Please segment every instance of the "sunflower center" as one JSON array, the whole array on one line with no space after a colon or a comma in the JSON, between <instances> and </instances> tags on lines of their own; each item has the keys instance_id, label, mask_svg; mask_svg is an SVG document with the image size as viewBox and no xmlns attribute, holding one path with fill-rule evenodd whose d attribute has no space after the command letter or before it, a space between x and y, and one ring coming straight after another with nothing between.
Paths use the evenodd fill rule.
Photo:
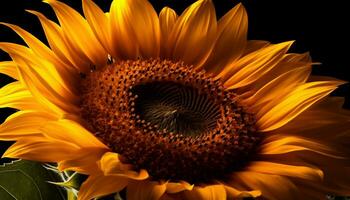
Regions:
<instances>
[{"instance_id":1,"label":"sunflower center","mask_svg":"<svg viewBox=\"0 0 350 200\"><path fill-rule=\"evenodd\" d=\"M138 97L135 103L135 113L147 122L149 122L160 130L165 130L171 132L188 136L194 136L207 133L215 128L218 119L220 115L219 108L206 94L201 94L197 89L172 82L152 82L138 85L132 90L132 93L137 95Z\"/></svg>"},{"instance_id":2,"label":"sunflower center","mask_svg":"<svg viewBox=\"0 0 350 200\"><path fill-rule=\"evenodd\" d=\"M81 115L87 121L92 132L114 151L122 155L123 162L132 164L136 170L146 169L153 180L169 180L176 181L183 180L193 183L203 183L225 179L225 176L238 169L244 167L256 150L261 136L256 132L254 115L249 113L239 104L235 93L225 90L221 82L214 79L203 71L198 71L190 66L165 60L152 60L122 61L108 65L103 69L89 73L82 80L82 90Z\"/></svg>"}]
</instances>

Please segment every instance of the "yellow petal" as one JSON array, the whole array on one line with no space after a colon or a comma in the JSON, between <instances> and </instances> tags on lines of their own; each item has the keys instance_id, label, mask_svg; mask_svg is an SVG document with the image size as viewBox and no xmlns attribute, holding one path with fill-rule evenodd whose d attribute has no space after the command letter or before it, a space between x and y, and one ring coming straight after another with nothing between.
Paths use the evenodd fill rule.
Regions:
<instances>
[{"instance_id":1,"label":"yellow petal","mask_svg":"<svg viewBox=\"0 0 350 200\"><path fill-rule=\"evenodd\" d=\"M0 108L3 108L8 107L17 109L22 110L43 110L42 106L38 103L29 90L24 87L23 84L18 81L17 81L9 84L8 84L0 89Z\"/></svg>"},{"instance_id":2,"label":"yellow petal","mask_svg":"<svg viewBox=\"0 0 350 200\"><path fill-rule=\"evenodd\" d=\"M261 191L257 190L247 191L241 191L237 189L232 186L224 185L227 195L227 199L237 199L252 198L256 198L260 196L261 196Z\"/></svg>"},{"instance_id":3,"label":"yellow petal","mask_svg":"<svg viewBox=\"0 0 350 200\"><path fill-rule=\"evenodd\" d=\"M187 64L193 64L196 68L200 68L204 64L212 50L214 42L216 37L217 29L217 24L215 10L213 5L210 0L199 0L186 9L178 19L175 24L171 33L170 38L169 48L172 48L170 60L171 59L183 61Z\"/></svg>"},{"instance_id":4,"label":"yellow petal","mask_svg":"<svg viewBox=\"0 0 350 200\"><path fill-rule=\"evenodd\" d=\"M188 190L189 191L191 191L194 187L193 183L192 185L187 182L183 181L179 181L181 182L167 182L166 185L166 192L169 193L177 193Z\"/></svg>"},{"instance_id":5,"label":"yellow petal","mask_svg":"<svg viewBox=\"0 0 350 200\"><path fill-rule=\"evenodd\" d=\"M69 43L65 37L65 36L61 28L55 22L51 21L44 16L44 15L40 13L35 11L28 10L26 11L37 16L44 30L46 37L51 48L56 55L64 62L74 66L77 70L85 72L90 70L90 61L80 52L75 51L73 47Z\"/></svg>"},{"instance_id":6,"label":"yellow petal","mask_svg":"<svg viewBox=\"0 0 350 200\"><path fill-rule=\"evenodd\" d=\"M293 200L297 199L296 196L298 190L294 183L287 178L281 176L268 174L262 174L254 172L238 172L240 173L235 173L234 177L236 178L236 181L248 186L250 189L259 190L262 192L262 197L271 200Z\"/></svg>"},{"instance_id":7,"label":"yellow petal","mask_svg":"<svg viewBox=\"0 0 350 200\"><path fill-rule=\"evenodd\" d=\"M102 156L107 150L102 148L98 148L92 147L94 148L88 148L86 147L81 149L75 153L77 155L73 158L70 158L59 162L58 165L58 169L62 171L65 170L69 170L78 172L82 174L92 174L100 170L98 165L98 161L100 160Z\"/></svg>"},{"instance_id":8,"label":"yellow petal","mask_svg":"<svg viewBox=\"0 0 350 200\"><path fill-rule=\"evenodd\" d=\"M109 19L107 15L91 0L83 0L83 9L85 17L87 20L90 26L96 37L109 54L114 55L113 50L113 43L112 43L109 23Z\"/></svg>"},{"instance_id":9,"label":"yellow petal","mask_svg":"<svg viewBox=\"0 0 350 200\"><path fill-rule=\"evenodd\" d=\"M282 43L268 46L256 52L250 53L252 54L247 55L236 62L232 64L232 66L227 67L218 75L221 79L225 81L224 86L229 89L234 89L242 87L248 85L252 83L271 70L279 63L292 44L292 42L286 42Z\"/></svg>"},{"instance_id":10,"label":"yellow petal","mask_svg":"<svg viewBox=\"0 0 350 200\"><path fill-rule=\"evenodd\" d=\"M4 74L8 76L17 80L19 80L19 77L17 68L17 64L15 62L11 61L2 61L4 62L0 62L0 73Z\"/></svg>"},{"instance_id":11,"label":"yellow petal","mask_svg":"<svg viewBox=\"0 0 350 200\"><path fill-rule=\"evenodd\" d=\"M164 58L169 58L170 56L170 52L171 48L169 45L169 41L170 35L172 31L178 17L178 16L174 10L168 7L164 7L161 11L159 15L160 28L161 32L161 57Z\"/></svg>"},{"instance_id":12,"label":"yellow petal","mask_svg":"<svg viewBox=\"0 0 350 200\"><path fill-rule=\"evenodd\" d=\"M210 186L200 187L198 186L194 187L192 191L184 191L184 195L186 198L187 199L206 200L226 200L226 191L224 186L222 185L208 185Z\"/></svg>"},{"instance_id":13,"label":"yellow petal","mask_svg":"<svg viewBox=\"0 0 350 200\"><path fill-rule=\"evenodd\" d=\"M318 142L295 136L287 136L273 135L268 137L267 137L263 144L261 146L261 154L266 155L286 154L287 153L299 151L309 151L313 152L330 157L339 158L343 158L336 155L339 153L335 151L331 148L325 145Z\"/></svg>"},{"instance_id":14,"label":"yellow petal","mask_svg":"<svg viewBox=\"0 0 350 200\"><path fill-rule=\"evenodd\" d=\"M312 82L304 84L298 87L293 91L285 97L276 101L270 103L275 105L272 109L266 110L262 110L257 114L259 130L264 132L273 130L278 128L284 125L304 111L312 105L329 94L339 86L343 82L329 81L320 81L318 82Z\"/></svg>"},{"instance_id":15,"label":"yellow petal","mask_svg":"<svg viewBox=\"0 0 350 200\"><path fill-rule=\"evenodd\" d=\"M242 102L249 105L255 107L253 108L259 109L259 105L263 104L274 99L278 99L281 97L295 89L298 85L305 83L308 78L308 77L311 72L311 66L306 66L308 67L302 67L296 68L285 73L276 78L265 85L260 89L252 96L248 99L246 99L242 100Z\"/></svg>"},{"instance_id":16,"label":"yellow petal","mask_svg":"<svg viewBox=\"0 0 350 200\"><path fill-rule=\"evenodd\" d=\"M320 169L310 168L312 167L300 166L288 165L270 162L262 161L253 161L255 162L251 162L247 168L248 171L252 171L260 173L267 174L286 176L314 181L322 181L323 177L323 173Z\"/></svg>"},{"instance_id":17,"label":"yellow petal","mask_svg":"<svg viewBox=\"0 0 350 200\"><path fill-rule=\"evenodd\" d=\"M50 122L41 127L40 131L47 137L52 139L53 140L66 141L76 145L83 148L99 148L103 149L107 151L108 149L109 148L100 141L91 133L79 124L77 122L65 119L61 119L61 120Z\"/></svg>"},{"instance_id":18,"label":"yellow petal","mask_svg":"<svg viewBox=\"0 0 350 200\"><path fill-rule=\"evenodd\" d=\"M61 71L53 64L47 60L39 57L34 54L32 50L24 46L11 43L0 43L0 48L9 54L17 65L20 71L25 69L26 73L40 74L39 78L44 80L48 83L53 87L56 93L60 93L59 95L64 96L66 100L73 100L71 101L77 100L78 96L70 89L77 85L75 85L75 81L70 80L65 73L61 74Z\"/></svg>"},{"instance_id":19,"label":"yellow petal","mask_svg":"<svg viewBox=\"0 0 350 200\"><path fill-rule=\"evenodd\" d=\"M116 51L122 58L131 59L136 58L139 56L146 58L155 58L159 56L160 42L160 35L159 20L157 14L151 4L145 0L114 0L111 5L110 14L111 29L113 42L115 44Z\"/></svg>"},{"instance_id":20,"label":"yellow petal","mask_svg":"<svg viewBox=\"0 0 350 200\"><path fill-rule=\"evenodd\" d=\"M113 177L103 176L103 174L99 174L98 173L91 175L82 185L79 191L78 196L78 200L89 200L109 194L121 191L122 189L126 187L128 183L128 179L120 177Z\"/></svg>"},{"instance_id":21,"label":"yellow petal","mask_svg":"<svg viewBox=\"0 0 350 200\"><path fill-rule=\"evenodd\" d=\"M100 43L96 38L88 23L78 12L71 8L67 5L61 2L54 0L47 0L43 1L51 5L54 10L59 21L62 27L63 32L70 43L74 46L76 51L81 51L95 66L100 67L105 67L107 60L107 53L104 49Z\"/></svg>"},{"instance_id":22,"label":"yellow petal","mask_svg":"<svg viewBox=\"0 0 350 200\"><path fill-rule=\"evenodd\" d=\"M12 158L16 158L29 160L33 160L43 162L58 162L62 160L69 159L77 151L78 147L67 142L61 141L51 141L45 140L45 138L41 136L36 137L27 137L29 138L19 140L14 144L4 153L3 157Z\"/></svg>"},{"instance_id":23,"label":"yellow petal","mask_svg":"<svg viewBox=\"0 0 350 200\"><path fill-rule=\"evenodd\" d=\"M8 43L1 43L0 47L8 52L17 65L20 73L20 80L32 94L36 99L39 102L48 109L52 109L56 113L63 113L64 111L73 113L79 111L75 104L78 104L79 99L77 95L71 93L63 83L64 81L57 72L55 68L52 64L33 55L31 51L25 47L19 45Z\"/></svg>"},{"instance_id":24,"label":"yellow petal","mask_svg":"<svg viewBox=\"0 0 350 200\"><path fill-rule=\"evenodd\" d=\"M13 114L6 119L0 126L0 140L10 140L12 141L25 138L26 137L36 136L41 135L39 129L41 126L49 121L54 120L57 118L51 114L47 112L43 112L30 110L29 111L25 110L27 111L19 111Z\"/></svg>"},{"instance_id":25,"label":"yellow petal","mask_svg":"<svg viewBox=\"0 0 350 200\"><path fill-rule=\"evenodd\" d=\"M142 199L153 200L158 200L165 192L166 188L165 184L158 184L157 182L145 181L134 181L129 183L131 184L127 186L127 199L130 200L138 200Z\"/></svg>"},{"instance_id":26,"label":"yellow petal","mask_svg":"<svg viewBox=\"0 0 350 200\"><path fill-rule=\"evenodd\" d=\"M287 124L276 131L277 132L282 132L283 135L287 134L305 138L309 140L322 140L324 144L333 148L337 149L338 153L341 152L346 154L347 150L340 146L346 147L349 136L349 121L350 111L343 108L344 102L344 97L327 97L322 100L319 103L315 104L300 115ZM344 144L346 145L339 145L339 143ZM331 132L332 134L328 134ZM302 143L299 145L303 145Z\"/></svg>"},{"instance_id":27,"label":"yellow petal","mask_svg":"<svg viewBox=\"0 0 350 200\"><path fill-rule=\"evenodd\" d=\"M307 68L311 70L311 68L312 64L311 59L308 53L301 54L289 53L284 55L280 62L275 66L273 70L271 70L262 76L252 84L248 85L245 87L237 89L236 91L238 95L246 94L244 98L248 98L259 90L263 87L268 84L273 80L284 74L293 70L297 68ZM284 89L283 92L277 93L280 95L281 93L285 93ZM306 60L305 58L309 58L310 60Z\"/></svg>"},{"instance_id":28,"label":"yellow petal","mask_svg":"<svg viewBox=\"0 0 350 200\"><path fill-rule=\"evenodd\" d=\"M64 81L57 70L55 66L51 63L42 59L36 56L35 55L32 50L24 46L13 43L9 43L1 42L0 45L0 49L1 49L9 54L18 67L18 68L22 68L21 67L15 60L12 56L13 54L17 58L23 58L20 60L24 60L28 62L28 64L32 64L36 65L35 69L37 70L35 71L44 71L49 75L56 79L55 82L60 82L55 84L56 85L61 84L65 85L61 87L67 88ZM44 64L48 64L49 65L44 65Z\"/></svg>"},{"instance_id":29,"label":"yellow petal","mask_svg":"<svg viewBox=\"0 0 350 200\"><path fill-rule=\"evenodd\" d=\"M124 164L120 161L119 156L117 153L108 152L103 155L100 165L102 171L104 172L104 175L109 176L121 176L136 180L143 180L148 178L149 177L148 173L144 170L140 170L140 172L139 173L134 171L132 171L132 166L127 164Z\"/></svg>"},{"instance_id":30,"label":"yellow petal","mask_svg":"<svg viewBox=\"0 0 350 200\"><path fill-rule=\"evenodd\" d=\"M246 47L244 52L243 55L246 55L251 53L255 51L257 51L268 46L269 44L270 46L270 42L261 40L251 40L247 41Z\"/></svg>"},{"instance_id":31,"label":"yellow petal","mask_svg":"<svg viewBox=\"0 0 350 200\"><path fill-rule=\"evenodd\" d=\"M18 26L6 23L0 23L1 24L6 26L10 28L18 34L26 43L34 53L35 54L40 57L47 60L53 64L58 72L61 76L65 77L66 80L70 82L75 82L76 77L73 77L78 75L78 73L73 67L66 64L56 57L56 56L48 47L35 37L31 34ZM69 88L72 89L74 88Z\"/></svg>"},{"instance_id":32,"label":"yellow petal","mask_svg":"<svg viewBox=\"0 0 350 200\"><path fill-rule=\"evenodd\" d=\"M218 31L215 45L213 50L205 65L205 69L210 72L216 74L225 68L229 64L235 61L241 57L244 52L245 47L247 42L248 19L246 11L242 4L239 4L233 8L223 17L222 17L218 23Z\"/></svg>"},{"instance_id":33,"label":"yellow petal","mask_svg":"<svg viewBox=\"0 0 350 200\"><path fill-rule=\"evenodd\" d=\"M45 68L52 64L52 72L58 75L54 76L70 96L77 98L76 93L78 92L75 87L77 85L77 81L78 72L73 69L72 67L67 65L55 56L51 50L39 40L29 33L18 26L5 23L0 23L10 28L23 38L23 39L34 53L35 54L31 56L38 56L44 60L46 60L45 64ZM17 48L13 50L17 51L22 51ZM60 77L64 77L64 81L60 78ZM50 62L50 64L46 64L46 63Z\"/></svg>"}]
</instances>

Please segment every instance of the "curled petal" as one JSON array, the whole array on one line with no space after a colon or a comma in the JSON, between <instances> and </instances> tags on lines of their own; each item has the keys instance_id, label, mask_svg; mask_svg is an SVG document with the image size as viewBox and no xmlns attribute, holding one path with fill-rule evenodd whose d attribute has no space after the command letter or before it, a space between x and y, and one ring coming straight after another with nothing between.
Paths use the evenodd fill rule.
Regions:
<instances>
[{"instance_id":1,"label":"curled petal","mask_svg":"<svg viewBox=\"0 0 350 200\"><path fill-rule=\"evenodd\" d=\"M245 198L256 198L260 196L261 196L261 191L257 190L247 191L241 191L237 189L232 186L224 185L227 194L227 198L230 199L235 199L240 198L238 199Z\"/></svg>"},{"instance_id":2,"label":"curled petal","mask_svg":"<svg viewBox=\"0 0 350 200\"><path fill-rule=\"evenodd\" d=\"M184 195L186 199L208 200L226 200L226 191L224 186L222 185L208 185L210 186L200 187L198 186L194 187L192 191L184 191Z\"/></svg>"},{"instance_id":3,"label":"curled petal","mask_svg":"<svg viewBox=\"0 0 350 200\"><path fill-rule=\"evenodd\" d=\"M127 164L124 164L120 161L119 156L117 153L108 152L103 155L100 165L102 171L103 171L106 176L120 176L125 177L136 180L142 180L147 179L149 175L148 174L145 170L140 170L139 174L138 172L132 171L132 166Z\"/></svg>"},{"instance_id":4,"label":"curled petal","mask_svg":"<svg viewBox=\"0 0 350 200\"><path fill-rule=\"evenodd\" d=\"M69 170L78 172L82 174L93 174L97 172L95 171L99 171L99 168L98 163L101 158L106 151L106 149L93 147L94 148L85 148L81 149L75 153L76 156L70 158L65 160L60 161L58 164L58 169L62 171L65 170Z\"/></svg>"},{"instance_id":5,"label":"curled petal","mask_svg":"<svg viewBox=\"0 0 350 200\"><path fill-rule=\"evenodd\" d=\"M188 184L190 183L183 181L179 181L181 182L170 182L166 183L166 192L169 193L178 193L184 191L191 191L194 187L194 185Z\"/></svg>"}]
</instances>

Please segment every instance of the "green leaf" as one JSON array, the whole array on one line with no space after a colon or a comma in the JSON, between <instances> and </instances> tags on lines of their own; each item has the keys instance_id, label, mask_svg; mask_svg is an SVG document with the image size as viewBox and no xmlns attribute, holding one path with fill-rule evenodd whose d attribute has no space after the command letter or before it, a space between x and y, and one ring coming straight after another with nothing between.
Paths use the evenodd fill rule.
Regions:
<instances>
[{"instance_id":1,"label":"green leaf","mask_svg":"<svg viewBox=\"0 0 350 200\"><path fill-rule=\"evenodd\" d=\"M61 200L65 200L66 192L61 188L51 184L47 181L61 181L58 175L44 168L40 163L29 161L22 160L18 160L4 165L0 165L0 194L1 200Z\"/></svg>"}]
</instances>

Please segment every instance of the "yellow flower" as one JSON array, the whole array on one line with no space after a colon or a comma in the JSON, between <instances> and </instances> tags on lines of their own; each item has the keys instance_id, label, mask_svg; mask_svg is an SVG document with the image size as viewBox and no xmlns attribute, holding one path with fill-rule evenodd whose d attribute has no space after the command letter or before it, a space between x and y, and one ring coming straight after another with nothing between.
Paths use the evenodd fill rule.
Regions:
<instances>
[{"instance_id":1,"label":"yellow flower","mask_svg":"<svg viewBox=\"0 0 350 200\"><path fill-rule=\"evenodd\" d=\"M266 199L324 199L326 194L350 195L349 147L350 112L342 109L343 98L326 97L343 82L332 78L310 76L312 61L308 54L286 53L293 42L274 44L264 41L247 41L247 13L240 3L217 22L214 6L210 0L200 0L194 3L179 16L170 8L164 8L158 15L147 0L114 0L108 13L104 12L90 0L83 0L84 17L64 3L54 0L44 0L54 9L59 21L59 25L35 11L28 11L38 17L44 29L50 48L29 33L17 26L4 23L22 37L28 46L1 42L0 48L9 54L13 60L0 62L0 72L18 80L0 89L0 107L10 107L20 110L9 117L0 127L0 140L17 141L5 152L4 157L26 159L44 162L57 162L60 170L73 170L89 176L82 185L78 194L80 200L87 200L126 189L127 200L187 199L212 199L219 200L261 196Z\"/></svg>"}]
</instances>

